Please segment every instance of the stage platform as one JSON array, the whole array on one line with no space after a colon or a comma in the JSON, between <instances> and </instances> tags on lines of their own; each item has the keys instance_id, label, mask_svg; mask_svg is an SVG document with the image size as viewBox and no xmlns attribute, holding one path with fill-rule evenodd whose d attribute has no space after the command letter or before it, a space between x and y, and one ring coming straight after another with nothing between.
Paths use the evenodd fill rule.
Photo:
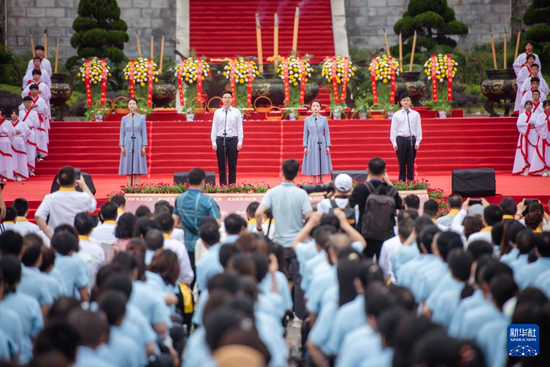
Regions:
<instances>
[{"instance_id":1,"label":"stage platform","mask_svg":"<svg viewBox=\"0 0 550 367\"><path fill-rule=\"evenodd\" d=\"M418 179L428 179L432 187L442 188L449 195L451 191L451 173L453 169L490 167L495 169L497 176L497 194L504 196L511 196L518 200L524 197L541 199L547 205L550 194L550 178L513 176L511 174L518 134L515 124L515 118L451 118L443 119L427 118L422 120L423 137L417 157ZM126 183L125 177L117 176L120 150L118 146L120 121L90 122L69 122L53 122L50 134L50 154L45 161L37 163L37 176L26 182L8 182L3 196L9 201L21 196L27 198L34 210L49 191L54 174L64 165L70 164L92 175L97 189L96 197L102 202L109 194L120 190L120 186ZM216 157L210 142L211 121L190 122L182 121L148 121L148 132L149 144L147 151L149 174L143 181L149 183L172 183L174 172L187 171L194 167L200 167L208 171L217 171ZM238 182L265 183L276 185L280 180L280 168L283 161L292 158L302 161L303 154L302 142L303 121L256 121L246 120L244 124L244 139L243 150L239 153ZM398 171L397 160L389 140L390 120L330 120L333 170L365 170L370 158L378 156L386 160L389 176L396 178ZM310 182L310 176L299 176L298 182Z\"/></svg>"}]
</instances>

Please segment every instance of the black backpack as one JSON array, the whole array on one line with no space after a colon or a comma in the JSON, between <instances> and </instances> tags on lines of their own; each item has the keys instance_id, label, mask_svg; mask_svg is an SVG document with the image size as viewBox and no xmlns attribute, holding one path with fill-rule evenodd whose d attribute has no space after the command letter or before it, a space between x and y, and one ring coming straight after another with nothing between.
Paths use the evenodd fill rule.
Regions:
<instances>
[{"instance_id":1,"label":"black backpack","mask_svg":"<svg viewBox=\"0 0 550 367\"><path fill-rule=\"evenodd\" d=\"M362 234L364 238L374 240L383 241L393 236L393 221L396 214L395 196L397 192L396 187L381 185L377 188L370 182L365 182L369 195L366 201L365 208L362 220ZM386 192L382 193L383 188Z\"/></svg>"},{"instance_id":2,"label":"black backpack","mask_svg":"<svg viewBox=\"0 0 550 367\"><path fill-rule=\"evenodd\" d=\"M350 206L349 201L348 202L344 208L341 208L344 212L346 216L348 223L349 223L355 228L356 219L355 210L355 209ZM337 204L335 199L331 199L330 202L332 209L330 210L331 214L335 209L339 208Z\"/></svg>"}]
</instances>

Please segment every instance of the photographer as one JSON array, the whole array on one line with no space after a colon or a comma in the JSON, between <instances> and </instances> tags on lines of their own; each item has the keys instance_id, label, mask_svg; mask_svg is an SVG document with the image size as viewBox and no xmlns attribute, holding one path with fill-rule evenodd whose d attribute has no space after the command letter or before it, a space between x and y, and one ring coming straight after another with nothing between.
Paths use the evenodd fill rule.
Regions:
<instances>
[{"instance_id":1,"label":"photographer","mask_svg":"<svg viewBox=\"0 0 550 367\"><path fill-rule=\"evenodd\" d=\"M325 199L320 202L317 207L317 211L322 213L327 214L337 208L345 210L349 203L349 197L352 191L353 179L347 174L339 174L334 181L333 188L332 186L333 191L328 193ZM356 206L352 209L355 214L353 218L348 218L349 221L353 221L353 224L357 223L359 215L358 207Z\"/></svg>"}]
</instances>

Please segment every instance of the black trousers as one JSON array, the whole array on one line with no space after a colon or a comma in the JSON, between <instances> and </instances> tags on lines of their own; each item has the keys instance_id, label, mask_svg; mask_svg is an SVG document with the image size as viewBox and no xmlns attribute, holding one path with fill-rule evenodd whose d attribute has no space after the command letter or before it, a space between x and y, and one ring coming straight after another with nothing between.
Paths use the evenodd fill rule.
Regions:
<instances>
[{"instance_id":1,"label":"black trousers","mask_svg":"<svg viewBox=\"0 0 550 367\"><path fill-rule=\"evenodd\" d=\"M415 148L416 140L413 136L413 138L398 136L396 141L397 143L398 149L396 152L399 164L399 181L414 180L414 163L416 155L416 150Z\"/></svg>"},{"instance_id":2,"label":"black trousers","mask_svg":"<svg viewBox=\"0 0 550 367\"><path fill-rule=\"evenodd\" d=\"M223 137L217 137L216 141L217 149L217 156L219 175L219 181L220 185L227 185L226 176L227 178L226 168L228 164L229 170L229 176L228 183L232 184L236 183L236 174L238 154L237 146L238 144L238 137L226 137L226 145L227 157L224 156Z\"/></svg>"},{"instance_id":3,"label":"black trousers","mask_svg":"<svg viewBox=\"0 0 550 367\"><path fill-rule=\"evenodd\" d=\"M367 244L366 245L365 250L364 248L363 253L366 258L372 259L375 255L378 262L380 259L380 254L382 245L384 241L382 241L371 239L366 239Z\"/></svg>"}]
</instances>

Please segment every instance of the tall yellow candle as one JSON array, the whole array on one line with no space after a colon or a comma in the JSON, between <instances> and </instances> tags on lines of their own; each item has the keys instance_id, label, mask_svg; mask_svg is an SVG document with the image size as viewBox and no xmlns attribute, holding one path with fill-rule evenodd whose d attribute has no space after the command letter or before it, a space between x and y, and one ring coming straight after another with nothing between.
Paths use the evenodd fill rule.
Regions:
<instances>
[{"instance_id":1,"label":"tall yellow candle","mask_svg":"<svg viewBox=\"0 0 550 367\"><path fill-rule=\"evenodd\" d=\"M403 59L402 48L402 33L400 33L399 36L399 63L402 68Z\"/></svg>"},{"instance_id":2,"label":"tall yellow candle","mask_svg":"<svg viewBox=\"0 0 550 367\"><path fill-rule=\"evenodd\" d=\"M521 30L518 32L516 46L515 51L514 60L517 59L519 50L521 35L522 31Z\"/></svg>"},{"instance_id":3,"label":"tall yellow candle","mask_svg":"<svg viewBox=\"0 0 550 367\"><path fill-rule=\"evenodd\" d=\"M138 55L140 57L142 56L141 49L139 34L137 33L137 29L136 32L136 39Z\"/></svg>"},{"instance_id":4,"label":"tall yellow candle","mask_svg":"<svg viewBox=\"0 0 550 367\"><path fill-rule=\"evenodd\" d=\"M292 49L292 54L296 56L297 54L298 31L299 27L299 6L296 7L294 22L293 38Z\"/></svg>"},{"instance_id":5,"label":"tall yellow candle","mask_svg":"<svg viewBox=\"0 0 550 367\"><path fill-rule=\"evenodd\" d=\"M490 36L492 52L493 57L494 69L496 69L498 68L497 63L496 54L494 38L492 32L491 32Z\"/></svg>"},{"instance_id":6,"label":"tall yellow candle","mask_svg":"<svg viewBox=\"0 0 550 367\"><path fill-rule=\"evenodd\" d=\"M389 45L388 38L384 27L384 31L385 41L386 51L389 58L391 55Z\"/></svg>"},{"instance_id":7,"label":"tall yellow candle","mask_svg":"<svg viewBox=\"0 0 550 367\"><path fill-rule=\"evenodd\" d=\"M257 12L256 15L256 33L257 47L258 55L259 69L260 73L263 73L263 53L262 44L261 31L260 16Z\"/></svg>"},{"instance_id":8,"label":"tall yellow candle","mask_svg":"<svg viewBox=\"0 0 550 367\"><path fill-rule=\"evenodd\" d=\"M36 56L35 53L35 49L33 35L31 30L29 27L30 39L30 45L33 58Z\"/></svg>"},{"instance_id":9,"label":"tall yellow candle","mask_svg":"<svg viewBox=\"0 0 550 367\"><path fill-rule=\"evenodd\" d=\"M506 30L505 28L504 43L504 69L508 68L507 67L507 35Z\"/></svg>"},{"instance_id":10,"label":"tall yellow candle","mask_svg":"<svg viewBox=\"0 0 550 367\"><path fill-rule=\"evenodd\" d=\"M278 61L279 33L279 27L278 16L276 13L274 16L274 53L273 51L274 59L274 69L276 73L276 71L278 67Z\"/></svg>"},{"instance_id":11,"label":"tall yellow candle","mask_svg":"<svg viewBox=\"0 0 550 367\"><path fill-rule=\"evenodd\" d=\"M154 57L154 38L153 34L151 34L150 41L150 59L152 60Z\"/></svg>"},{"instance_id":12,"label":"tall yellow candle","mask_svg":"<svg viewBox=\"0 0 550 367\"><path fill-rule=\"evenodd\" d=\"M159 73L162 74L163 64L164 44L165 46L165 36L164 31L161 39L161 43L160 60Z\"/></svg>"},{"instance_id":13,"label":"tall yellow candle","mask_svg":"<svg viewBox=\"0 0 550 367\"><path fill-rule=\"evenodd\" d=\"M417 35L416 31L414 32L413 41L411 56L411 60L410 63L409 72L413 71L412 70L413 65L414 61L415 49L416 45Z\"/></svg>"},{"instance_id":14,"label":"tall yellow candle","mask_svg":"<svg viewBox=\"0 0 550 367\"><path fill-rule=\"evenodd\" d=\"M48 56L48 52L47 39L47 29L45 29L44 34L44 56L47 60Z\"/></svg>"},{"instance_id":15,"label":"tall yellow candle","mask_svg":"<svg viewBox=\"0 0 550 367\"><path fill-rule=\"evenodd\" d=\"M58 69L59 53L60 42L59 37L59 30L57 31L56 44L56 49L55 60L55 64L54 73L58 73Z\"/></svg>"}]
</instances>

